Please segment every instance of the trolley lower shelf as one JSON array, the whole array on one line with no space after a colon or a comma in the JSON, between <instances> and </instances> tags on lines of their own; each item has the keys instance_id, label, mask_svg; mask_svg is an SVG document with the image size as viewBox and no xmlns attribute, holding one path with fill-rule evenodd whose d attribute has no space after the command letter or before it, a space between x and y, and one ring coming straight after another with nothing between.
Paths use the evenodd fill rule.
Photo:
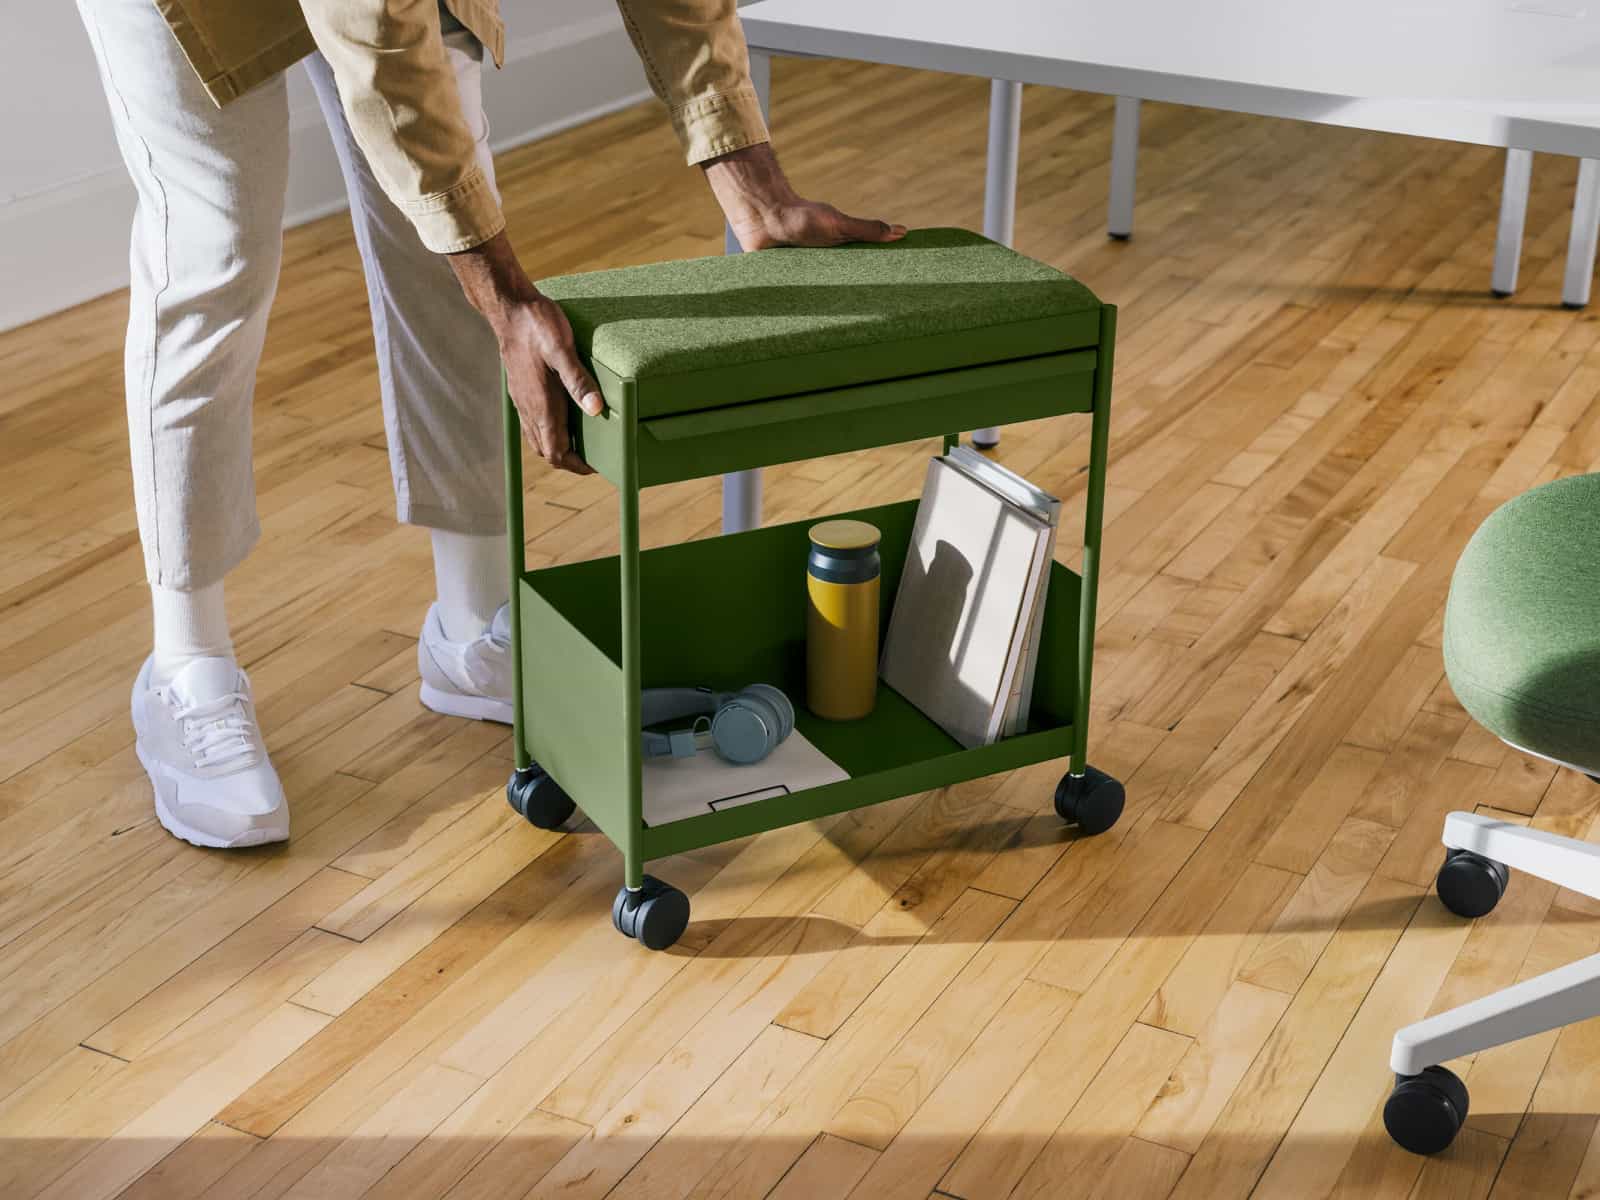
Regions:
<instances>
[{"instance_id":1,"label":"trolley lower shelf","mask_svg":"<svg viewBox=\"0 0 1600 1200\"><path fill-rule=\"evenodd\" d=\"M796 702L797 728L851 778L807 790L654 826L647 825L622 747L640 736L627 716L638 711L624 694L618 558L612 557L525 572L519 581L525 738L541 773L542 800L518 799L514 779L511 802L539 825L566 816L574 802L631 860L649 860L1071 754L1082 590L1078 575L1057 563L1052 566L1028 731L988 746L966 749L890 688L881 684L875 712L859 721L829 722L805 710L805 569L812 519L640 553L642 687L700 685L730 691L757 682L778 685ZM881 530L881 618L886 628L906 557L918 503L910 501L838 514L869 522ZM1064 815L1086 826L1108 827L1121 810L1121 788L1099 791L1096 813L1069 811L1091 788L1080 778L1076 798L1067 782Z\"/></svg>"}]
</instances>

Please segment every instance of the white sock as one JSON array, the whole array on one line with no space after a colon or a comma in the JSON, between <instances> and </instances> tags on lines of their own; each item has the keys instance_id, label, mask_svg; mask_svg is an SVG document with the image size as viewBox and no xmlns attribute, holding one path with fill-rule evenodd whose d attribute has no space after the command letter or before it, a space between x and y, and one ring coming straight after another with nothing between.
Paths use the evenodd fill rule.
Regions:
<instances>
[{"instance_id":1,"label":"white sock","mask_svg":"<svg viewBox=\"0 0 1600 1200\"><path fill-rule=\"evenodd\" d=\"M223 581L219 581L198 590L184 591L153 585L151 589L154 624L154 649L152 667L152 682L159 685L168 682L191 660L201 657L234 657L225 610Z\"/></svg>"},{"instance_id":2,"label":"white sock","mask_svg":"<svg viewBox=\"0 0 1600 1200\"><path fill-rule=\"evenodd\" d=\"M509 594L509 561L505 537L501 535L478 536L433 529L431 533L439 614L445 637L453 642L471 642L486 632L499 608L507 602Z\"/></svg>"}]
</instances>

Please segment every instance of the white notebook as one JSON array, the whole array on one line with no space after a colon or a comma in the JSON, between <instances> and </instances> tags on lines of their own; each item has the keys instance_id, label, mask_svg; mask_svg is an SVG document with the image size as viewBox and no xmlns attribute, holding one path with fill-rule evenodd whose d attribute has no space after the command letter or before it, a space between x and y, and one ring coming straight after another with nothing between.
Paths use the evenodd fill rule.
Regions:
<instances>
[{"instance_id":1,"label":"white notebook","mask_svg":"<svg viewBox=\"0 0 1600 1200\"><path fill-rule=\"evenodd\" d=\"M929 467L881 658L881 674L885 682L967 748L990 744L1001 735L1016 666L1019 635L1026 638L1026 618L1032 615L1030 587L1037 593L1039 560L1051 529L943 460L934 458Z\"/></svg>"},{"instance_id":2,"label":"white notebook","mask_svg":"<svg viewBox=\"0 0 1600 1200\"><path fill-rule=\"evenodd\" d=\"M1010 694L1005 707L1001 736L1013 736L1026 730L1030 715L1044 611L1047 600L1050 565L1053 559L1061 506L1060 500L1038 488L1025 478L965 446L958 446L945 455L950 463L1002 497L1050 526L1050 532L1035 559L1035 575L1025 602L1020 637L1015 641L1014 657L1018 666L1011 673Z\"/></svg>"}]
</instances>

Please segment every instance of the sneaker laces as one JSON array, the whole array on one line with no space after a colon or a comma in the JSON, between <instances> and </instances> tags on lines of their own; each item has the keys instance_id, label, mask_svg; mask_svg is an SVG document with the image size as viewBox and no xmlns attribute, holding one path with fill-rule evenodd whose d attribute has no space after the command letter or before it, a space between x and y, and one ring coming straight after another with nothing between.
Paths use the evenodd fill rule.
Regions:
<instances>
[{"instance_id":1,"label":"sneaker laces","mask_svg":"<svg viewBox=\"0 0 1600 1200\"><path fill-rule=\"evenodd\" d=\"M247 695L236 690L204 702L175 706L175 715L182 725L184 746L191 756L196 767L204 769L218 768L241 769L257 765L260 759L257 749L256 726L246 707Z\"/></svg>"}]
</instances>

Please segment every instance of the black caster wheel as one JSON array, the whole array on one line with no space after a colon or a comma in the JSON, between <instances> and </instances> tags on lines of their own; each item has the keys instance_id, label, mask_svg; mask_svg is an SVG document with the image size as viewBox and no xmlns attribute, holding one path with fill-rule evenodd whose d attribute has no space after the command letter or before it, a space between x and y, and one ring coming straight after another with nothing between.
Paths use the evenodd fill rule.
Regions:
<instances>
[{"instance_id":1,"label":"black caster wheel","mask_svg":"<svg viewBox=\"0 0 1600 1200\"><path fill-rule=\"evenodd\" d=\"M1077 825L1083 835L1097 835L1110 829L1121 816L1125 802L1125 789L1119 781L1092 766L1088 766L1082 776L1064 775L1056 787L1054 802L1057 813L1065 822Z\"/></svg>"},{"instance_id":2,"label":"black caster wheel","mask_svg":"<svg viewBox=\"0 0 1600 1200\"><path fill-rule=\"evenodd\" d=\"M998 440L994 441L982 441L975 438L971 440L971 447L984 451L989 451L997 448L999 444Z\"/></svg>"},{"instance_id":3,"label":"black caster wheel","mask_svg":"<svg viewBox=\"0 0 1600 1200\"><path fill-rule=\"evenodd\" d=\"M663 950L674 944L685 930L690 914L689 900L682 891L652 876L644 875L640 890L632 892L625 887L620 889L613 906L613 921L615 928L625 936L635 939L650 950Z\"/></svg>"},{"instance_id":4,"label":"black caster wheel","mask_svg":"<svg viewBox=\"0 0 1600 1200\"><path fill-rule=\"evenodd\" d=\"M1466 1120L1470 1096L1463 1081L1443 1066L1429 1066L1417 1075L1399 1076L1383 1113L1385 1127L1393 1140L1404 1149L1419 1155L1434 1155L1448 1147Z\"/></svg>"},{"instance_id":5,"label":"black caster wheel","mask_svg":"<svg viewBox=\"0 0 1600 1200\"><path fill-rule=\"evenodd\" d=\"M512 809L538 828L552 830L561 826L575 810L575 803L544 770L535 764L524 769L514 770L506 788L507 799Z\"/></svg>"},{"instance_id":6,"label":"black caster wheel","mask_svg":"<svg viewBox=\"0 0 1600 1200\"><path fill-rule=\"evenodd\" d=\"M1436 879L1436 890L1443 904L1456 915L1468 918L1480 917L1492 911L1504 893L1509 880L1509 869L1503 864L1466 850L1450 849Z\"/></svg>"}]
</instances>

